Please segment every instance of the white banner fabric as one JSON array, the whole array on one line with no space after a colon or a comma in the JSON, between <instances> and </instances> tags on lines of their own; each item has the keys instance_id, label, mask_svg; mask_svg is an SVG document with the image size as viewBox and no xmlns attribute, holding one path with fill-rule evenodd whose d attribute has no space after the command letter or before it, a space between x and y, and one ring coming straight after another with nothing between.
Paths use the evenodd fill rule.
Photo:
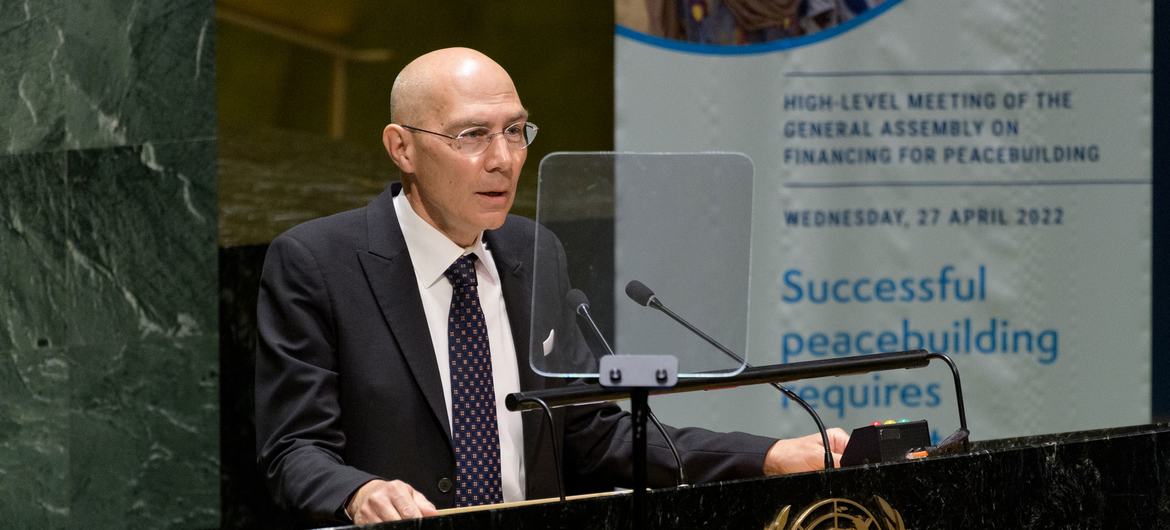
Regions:
<instances>
[{"instance_id":1,"label":"white banner fabric","mask_svg":"<svg viewBox=\"0 0 1170 530\"><path fill-rule=\"evenodd\" d=\"M802 2L840 9L830 24L799 19L787 39L735 45L677 40L648 33L664 22L619 19L616 38L616 150L632 152L735 151L750 155L755 168L747 354L751 364L772 364L919 348L945 353L959 364L973 438L984 439L1142 423L1150 421L1151 4L1148 0L1100 1L892 1L849 12L841 6L858 2ZM936 437L957 428L954 392L945 365L925 369L791 383L787 385L817 408L827 424L851 428L886 419L927 418ZM650 404L669 423L788 436L812 432L814 427L802 410L766 386L656 398ZM722 1L680 3L676 28L693 40L720 34L701 25L719 15ZM737 28L732 36L758 35Z\"/></svg>"}]
</instances>

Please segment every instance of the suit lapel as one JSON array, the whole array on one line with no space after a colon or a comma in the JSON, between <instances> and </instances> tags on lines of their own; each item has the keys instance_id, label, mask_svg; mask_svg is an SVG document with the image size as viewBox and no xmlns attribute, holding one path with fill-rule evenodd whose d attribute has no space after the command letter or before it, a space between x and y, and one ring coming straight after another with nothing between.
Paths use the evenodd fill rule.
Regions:
<instances>
[{"instance_id":1,"label":"suit lapel","mask_svg":"<svg viewBox=\"0 0 1170 530\"><path fill-rule=\"evenodd\" d=\"M428 332L428 327L412 264L395 214L392 199L401 187L395 183L367 206L368 251L359 251L359 259L371 290L410 370L436 419L450 439L450 427L433 345Z\"/></svg>"},{"instance_id":2,"label":"suit lapel","mask_svg":"<svg viewBox=\"0 0 1170 530\"><path fill-rule=\"evenodd\" d=\"M521 390L528 390L543 388L543 378L533 372L530 367L529 353L531 318L531 278L520 252L505 238L494 232L486 232L484 237L488 244L501 278L501 285L516 353Z\"/></svg>"}]
</instances>

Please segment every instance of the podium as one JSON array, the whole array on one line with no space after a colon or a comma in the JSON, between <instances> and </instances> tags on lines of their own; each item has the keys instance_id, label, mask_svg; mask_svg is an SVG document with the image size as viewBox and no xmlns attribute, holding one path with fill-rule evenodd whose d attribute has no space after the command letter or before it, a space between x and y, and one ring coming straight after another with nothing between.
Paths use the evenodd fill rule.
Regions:
<instances>
[{"instance_id":1,"label":"podium","mask_svg":"<svg viewBox=\"0 0 1170 530\"><path fill-rule=\"evenodd\" d=\"M963 529L1170 528L1170 423L974 442L969 453L801 474L655 490L648 495L649 528L758 529L780 530L849 529ZM543 529L547 528L616 529L631 528L631 501L629 493L565 501L483 509L416 520L367 526L361 528L470 529Z\"/></svg>"}]
</instances>

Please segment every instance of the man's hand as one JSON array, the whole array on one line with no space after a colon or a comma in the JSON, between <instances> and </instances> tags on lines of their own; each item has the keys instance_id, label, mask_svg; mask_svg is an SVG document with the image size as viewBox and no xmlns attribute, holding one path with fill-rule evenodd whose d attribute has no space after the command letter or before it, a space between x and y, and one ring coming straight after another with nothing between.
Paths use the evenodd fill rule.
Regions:
<instances>
[{"instance_id":1,"label":"man's hand","mask_svg":"<svg viewBox=\"0 0 1170 530\"><path fill-rule=\"evenodd\" d=\"M359 525L436 515L437 511L434 505L409 485L399 480L388 481L380 480L372 480L359 488L346 506L346 510L355 524Z\"/></svg>"},{"instance_id":2,"label":"man's hand","mask_svg":"<svg viewBox=\"0 0 1170 530\"><path fill-rule=\"evenodd\" d=\"M774 475L819 470L824 468L824 447L819 433L814 433L803 437L779 440L770 448L765 458L764 471L766 475ZM849 435L843 430L839 428L829 428L827 433L835 467L839 466L840 458L849 439Z\"/></svg>"}]
</instances>

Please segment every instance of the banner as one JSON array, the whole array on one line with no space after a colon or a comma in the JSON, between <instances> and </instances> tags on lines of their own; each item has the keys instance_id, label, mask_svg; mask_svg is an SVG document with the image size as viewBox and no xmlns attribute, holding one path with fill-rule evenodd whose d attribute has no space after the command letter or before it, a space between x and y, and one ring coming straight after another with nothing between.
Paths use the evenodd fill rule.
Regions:
<instances>
[{"instance_id":1,"label":"banner","mask_svg":"<svg viewBox=\"0 0 1170 530\"><path fill-rule=\"evenodd\" d=\"M920 348L947 354L959 365L972 437L984 439L1142 423L1150 421L1151 98L1152 4L1147 0L1109 2L845 0L770 2L718 0L618 1L616 40L616 150L636 152L734 151L747 154L755 165L747 357L752 364L773 364ZM830 424L848 429L884 419L928 419L937 438L958 427L951 375L941 363L925 369L788 384ZM673 423L787 436L811 432L815 428L801 409L768 387L652 399L659 416ZM712 181L706 193L719 194L719 182Z\"/></svg>"}]
</instances>

